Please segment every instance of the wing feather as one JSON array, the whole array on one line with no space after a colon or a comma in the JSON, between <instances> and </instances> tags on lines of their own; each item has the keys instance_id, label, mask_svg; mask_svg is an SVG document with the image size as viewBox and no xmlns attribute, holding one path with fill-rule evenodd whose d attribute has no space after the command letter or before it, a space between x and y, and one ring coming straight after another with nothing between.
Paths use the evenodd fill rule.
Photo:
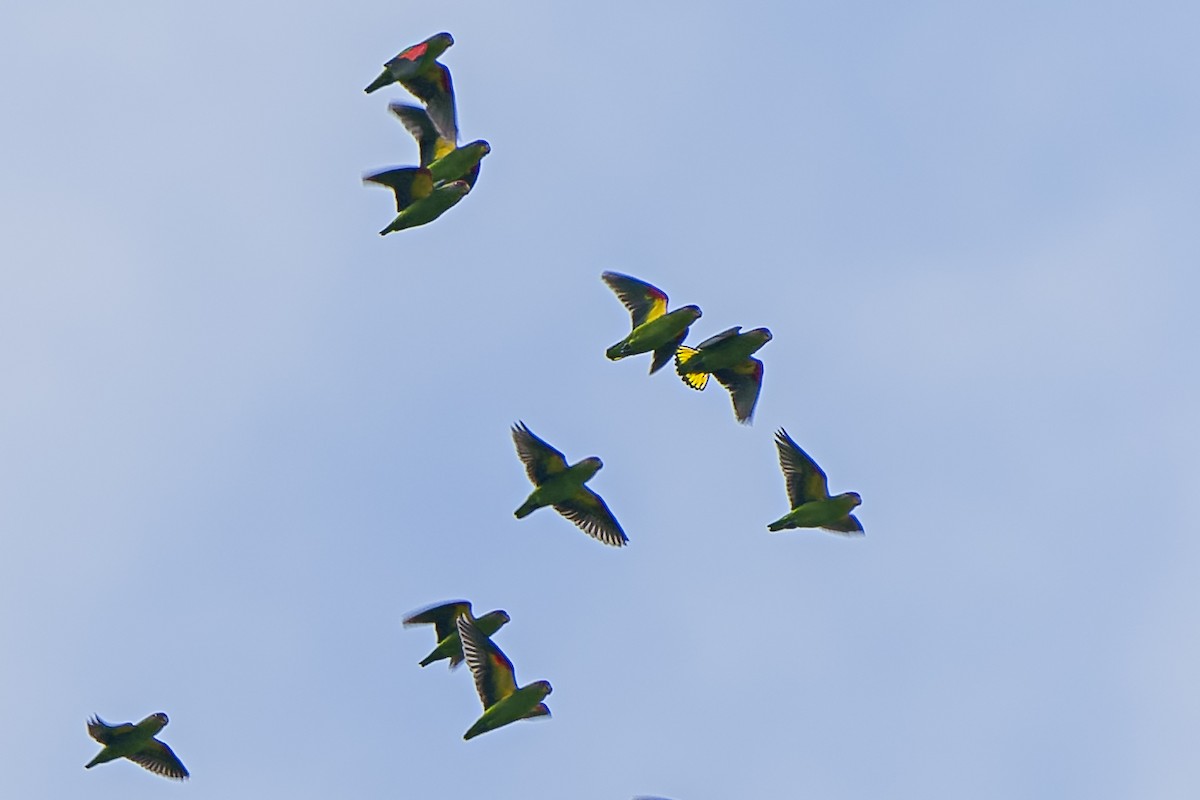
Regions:
<instances>
[{"instance_id":1,"label":"wing feather","mask_svg":"<svg viewBox=\"0 0 1200 800\"><path fill-rule=\"evenodd\" d=\"M827 478L825 474L812 458L795 443L782 427L776 434L776 440L781 468L784 474L789 502L794 509L805 503L828 498Z\"/></svg>"},{"instance_id":2,"label":"wing feather","mask_svg":"<svg viewBox=\"0 0 1200 800\"><path fill-rule=\"evenodd\" d=\"M554 475L565 471L567 467L565 456L536 435L521 421L512 427L512 435L519 457L525 465L529 479L539 486Z\"/></svg>"},{"instance_id":3,"label":"wing feather","mask_svg":"<svg viewBox=\"0 0 1200 800\"><path fill-rule=\"evenodd\" d=\"M128 756L130 760L148 770L162 776L179 780L183 780L189 777L189 773L180 760L174 753L169 746L157 739L153 739L140 750Z\"/></svg>"},{"instance_id":4,"label":"wing feather","mask_svg":"<svg viewBox=\"0 0 1200 800\"><path fill-rule=\"evenodd\" d=\"M457 617L463 614L471 614L471 602L463 600L459 600L441 604L424 609L405 618L403 622L405 626L410 626L424 624L434 624L438 643L456 630L456 623Z\"/></svg>"},{"instance_id":5,"label":"wing feather","mask_svg":"<svg viewBox=\"0 0 1200 800\"><path fill-rule=\"evenodd\" d=\"M515 675L512 663L498 647L486 636L482 634L469 615L461 615L456 619L465 659L472 674L479 695L485 710L516 691Z\"/></svg>"},{"instance_id":6,"label":"wing feather","mask_svg":"<svg viewBox=\"0 0 1200 800\"><path fill-rule=\"evenodd\" d=\"M760 392L763 373L763 363L752 357L732 368L719 370L713 373L714 377L730 392L737 420L742 424L750 423Z\"/></svg>"},{"instance_id":7,"label":"wing feather","mask_svg":"<svg viewBox=\"0 0 1200 800\"><path fill-rule=\"evenodd\" d=\"M632 324L634 329L667 313L668 298L667 294L651 284L621 273L606 271L600 276L616 294L622 303L631 312Z\"/></svg>"},{"instance_id":8,"label":"wing feather","mask_svg":"<svg viewBox=\"0 0 1200 800\"><path fill-rule=\"evenodd\" d=\"M554 506L557 511L589 535L605 544L618 547L627 544L628 538L602 498L596 493L582 485L579 492L572 498Z\"/></svg>"}]
</instances>

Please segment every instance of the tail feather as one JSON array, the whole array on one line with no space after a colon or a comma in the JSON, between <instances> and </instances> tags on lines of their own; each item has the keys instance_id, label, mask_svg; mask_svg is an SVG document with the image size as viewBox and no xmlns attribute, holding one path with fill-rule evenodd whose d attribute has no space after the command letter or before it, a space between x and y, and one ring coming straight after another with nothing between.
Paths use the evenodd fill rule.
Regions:
<instances>
[{"instance_id":1,"label":"tail feather","mask_svg":"<svg viewBox=\"0 0 1200 800\"><path fill-rule=\"evenodd\" d=\"M385 69L364 91L369 94L393 82L394 78L391 74L390 70Z\"/></svg>"}]
</instances>

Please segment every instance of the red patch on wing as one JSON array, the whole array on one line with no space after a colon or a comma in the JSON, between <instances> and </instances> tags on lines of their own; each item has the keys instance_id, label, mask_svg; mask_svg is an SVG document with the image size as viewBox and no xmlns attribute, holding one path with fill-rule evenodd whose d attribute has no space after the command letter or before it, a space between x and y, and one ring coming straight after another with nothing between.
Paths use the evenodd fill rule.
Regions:
<instances>
[{"instance_id":1,"label":"red patch on wing","mask_svg":"<svg viewBox=\"0 0 1200 800\"><path fill-rule=\"evenodd\" d=\"M422 43L411 47L401 53L398 58L412 61L416 61L424 55L428 48L428 43Z\"/></svg>"}]
</instances>

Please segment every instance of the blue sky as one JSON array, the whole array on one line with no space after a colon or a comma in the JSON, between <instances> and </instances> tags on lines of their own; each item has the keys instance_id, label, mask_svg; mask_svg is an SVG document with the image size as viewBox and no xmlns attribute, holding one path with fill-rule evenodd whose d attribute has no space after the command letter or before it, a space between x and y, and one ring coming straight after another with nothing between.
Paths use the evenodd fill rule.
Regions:
<instances>
[{"instance_id":1,"label":"blue sky","mask_svg":"<svg viewBox=\"0 0 1200 800\"><path fill-rule=\"evenodd\" d=\"M0 569L2 795L18 797L345 797L668 798L1194 797L1200 782L1192 746L1200 732L1199 541L1190 505L1200 481L1195 318L1200 121L1193 5L1062 3L480 3L429 4L31 3L0 11L0 63L7 112L0 130L0 495L4 548ZM474 192L434 225L381 238L391 198L359 182L365 171L416 161L416 146L385 108L402 90L361 93L387 58L439 30L449 30L462 138L493 144ZM704 310L693 342L733 325L772 328L756 424L739 427L720 388L697 394L640 358L611 364L603 350L628 332L628 315L598 276L627 271ZM410 610L461 596L513 616L498 638L523 682L550 679L553 716L462 742L481 709L466 672L416 666L434 637L399 625ZM604 548L549 511L512 519L530 488L508 434L518 418L574 460L598 454L606 465L593 481L632 539L625 550ZM771 435L781 425L824 466L834 491L860 491L865 539L764 529L788 509ZM81 769L97 749L83 728L91 713L119 723L162 710L172 718L162 735L193 773L180 787L126 763Z\"/></svg>"}]
</instances>

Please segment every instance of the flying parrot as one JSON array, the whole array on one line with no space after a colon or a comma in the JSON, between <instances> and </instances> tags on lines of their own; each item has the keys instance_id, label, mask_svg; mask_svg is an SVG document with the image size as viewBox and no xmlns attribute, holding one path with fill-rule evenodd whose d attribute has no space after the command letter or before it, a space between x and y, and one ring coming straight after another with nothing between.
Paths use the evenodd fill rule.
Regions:
<instances>
[{"instance_id":1,"label":"flying parrot","mask_svg":"<svg viewBox=\"0 0 1200 800\"><path fill-rule=\"evenodd\" d=\"M757 328L742 334L740 326L735 326L715 335L693 348L680 345L675 354L677 371L686 385L697 390L704 390L710 373L730 392L737 422L750 423L759 396L763 374L763 363L750 356L773 338L771 332L765 328Z\"/></svg>"},{"instance_id":2,"label":"flying parrot","mask_svg":"<svg viewBox=\"0 0 1200 800\"><path fill-rule=\"evenodd\" d=\"M422 624L434 624L437 641L437 647L419 663L423 667L442 659L449 659L450 670L456 668L464 659L456 621L457 617L462 614L471 615L471 602L459 600L433 606L412 614L403 620L404 626L412 626ZM475 620L475 624L483 635L492 636L511 619L504 610L495 610L484 615Z\"/></svg>"},{"instance_id":3,"label":"flying parrot","mask_svg":"<svg viewBox=\"0 0 1200 800\"><path fill-rule=\"evenodd\" d=\"M606 355L611 360L652 351L654 354L649 374L656 372L669 361L685 338L692 323L703 314L697 305L688 305L667 313L668 296L655 286L627 275L606 270L601 277L630 312L632 319L632 331L626 338L608 348Z\"/></svg>"},{"instance_id":4,"label":"flying parrot","mask_svg":"<svg viewBox=\"0 0 1200 800\"><path fill-rule=\"evenodd\" d=\"M96 765L123 757L159 775L180 780L188 778L189 772L170 748L154 736L168 724L168 716L161 712L150 715L135 725L131 723L110 726L96 715L86 723L89 735L105 747L84 767L89 769Z\"/></svg>"},{"instance_id":5,"label":"flying parrot","mask_svg":"<svg viewBox=\"0 0 1200 800\"><path fill-rule=\"evenodd\" d=\"M568 467L563 454L532 433L522 421L512 427L512 435L519 456L525 465L528 477L537 487L514 513L518 519L524 518L538 508L550 506L591 536L606 544L621 547L629 540L602 498L584 485L603 465L600 458L592 456Z\"/></svg>"},{"instance_id":6,"label":"flying parrot","mask_svg":"<svg viewBox=\"0 0 1200 800\"><path fill-rule=\"evenodd\" d=\"M468 613L458 615L456 621L466 661L472 673L484 710L480 718L468 729L463 738L469 740L481 734L525 718L550 715L549 708L541 701L553 691L549 682L541 680L518 689L512 663L505 655L477 626Z\"/></svg>"},{"instance_id":7,"label":"flying parrot","mask_svg":"<svg viewBox=\"0 0 1200 800\"><path fill-rule=\"evenodd\" d=\"M430 194L401 209L397 215L389 225L380 231L380 235L424 225L435 220L461 200L470 190L470 186L464 181L456 181L434 188Z\"/></svg>"},{"instance_id":8,"label":"flying parrot","mask_svg":"<svg viewBox=\"0 0 1200 800\"><path fill-rule=\"evenodd\" d=\"M421 167L427 167L431 173L435 185L462 179L473 188L478 176L481 159L492 151L489 143L484 140L476 140L460 147L453 141L442 137L426 110L416 106L394 102L388 106L418 143Z\"/></svg>"},{"instance_id":9,"label":"flying parrot","mask_svg":"<svg viewBox=\"0 0 1200 800\"><path fill-rule=\"evenodd\" d=\"M444 32L435 35L416 45L407 48L385 64L383 72L364 90L369 94L393 82L398 82L424 103L441 136L453 143L457 144L458 134L454 93L449 69L435 59L455 42L450 34Z\"/></svg>"},{"instance_id":10,"label":"flying parrot","mask_svg":"<svg viewBox=\"0 0 1200 800\"><path fill-rule=\"evenodd\" d=\"M798 446L782 428L775 434L780 464L783 471L791 510L780 519L767 525L771 532L792 528L821 528L848 535L861 535L865 532L858 519L850 512L862 503L860 495L854 492L843 493L832 497L828 494L827 478L824 472L807 453Z\"/></svg>"}]
</instances>

